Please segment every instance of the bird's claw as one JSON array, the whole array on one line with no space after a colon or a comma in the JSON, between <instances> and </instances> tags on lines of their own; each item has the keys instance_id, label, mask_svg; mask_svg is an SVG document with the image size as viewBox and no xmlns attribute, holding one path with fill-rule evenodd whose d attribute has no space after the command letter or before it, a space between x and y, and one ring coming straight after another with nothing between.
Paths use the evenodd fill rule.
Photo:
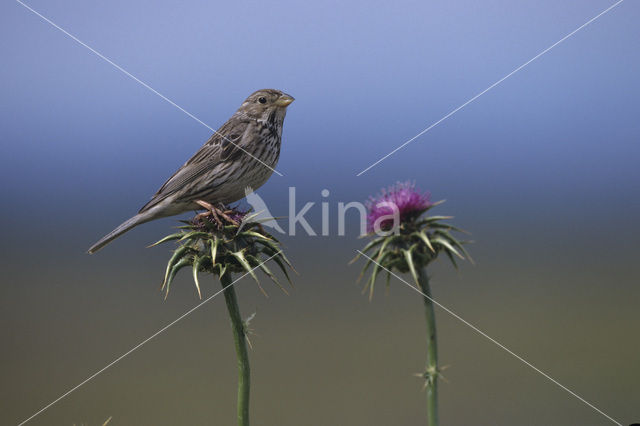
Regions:
<instances>
[{"instance_id":1,"label":"bird's claw","mask_svg":"<svg viewBox=\"0 0 640 426\"><path fill-rule=\"evenodd\" d=\"M224 205L220 204L221 208L216 207L210 203L202 200L198 200L195 202L207 211L198 214L195 218L197 220L201 220L205 218L210 217L215 222L219 229L223 228L225 224L223 221L223 219L227 222L235 226L239 226L239 222L230 217L229 214L234 211L227 209Z\"/></svg>"}]
</instances>

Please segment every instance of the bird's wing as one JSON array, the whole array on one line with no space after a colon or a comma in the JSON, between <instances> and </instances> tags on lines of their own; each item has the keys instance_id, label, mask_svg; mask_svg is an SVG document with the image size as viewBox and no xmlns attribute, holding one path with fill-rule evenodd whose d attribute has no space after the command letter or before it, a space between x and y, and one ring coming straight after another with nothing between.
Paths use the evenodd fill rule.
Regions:
<instances>
[{"instance_id":1,"label":"bird's wing","mask_svg":"<svg viewBox=\"0 0 640 426\"><path fill-rule=\"evenodd\" d=\"M229 120L215 133L211 137L189 160L168 179L152 198L151 200L140 209L140 213L148 210L179 190L193 182L207 172L226 162L234 161L243 151L238 147L248 127L249 122L245 121Z\"/></svg>"}]
</instances>

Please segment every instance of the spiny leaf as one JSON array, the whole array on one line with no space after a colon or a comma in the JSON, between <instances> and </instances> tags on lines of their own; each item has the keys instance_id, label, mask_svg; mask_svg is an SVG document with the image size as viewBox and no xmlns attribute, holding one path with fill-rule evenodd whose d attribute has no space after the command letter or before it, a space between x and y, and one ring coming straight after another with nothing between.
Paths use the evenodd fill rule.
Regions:
<instances>
[{"instance_id":1,"label":"spiny leaf","mask_svg":"<svg viewBox=\"0 0 640 426\"><path fill-rule=\"evenodd\" d=\"M454 218L454 216L449 216L439 215L437 216L430 216L425 218L424 220L427 222L437 222L443 220L449 220Z\"/></svg>"},{"instance_id":2,"label":"spiny leaf","mask_svg":"<svg viewBox=\"0 0 640 426\"><path fill-rule=\"evenodd\" d=\"M421 240L425 242L425 243L432 252L435 253L435 251L430 241L428 236L424 230L423 231L419 231L414 233L414 235L417 235Z\"/></svg>"},{"instance_id":3,"label":"spiny leaf","mask_svg":"<svg viewBox=\"0 0 640 426\"><path fill-rule=\"evenodd\" d=\"M438 243L443 246L449 251L450 251L464 261L464 257L444 238L440 237L435 237L437 238L432 238L432 242L434 243Z\"/></svg>"},{"instance_id":4,"label":"spiny leaf","mask_svg":"<svg viewBox=\"0 0 640 426\"><path fill-rule=\"evenodd\" d=\"M365 264L361 270L361 271L356 281L357 282L359 282L362 278L371 264L373 263L373 259L371 257L367 257L366 260Z\"/></svg>"},{"instance_id":5,"label":"spiny leaf","mask_svg":"<svg viewBox=\"0 0 640 426\"><path fill-rule=\"evenodd\" d=\"M287 280L291 287L293 287L293 283L290 278L285 265L282 261L280 256L276 256L271 259L279 266L279 267L284 274L287 279Z\"/></svg>"},{"instance_id":6,"label":"spiny leaf","mask_svg":"<svg viewBox=\"0 0 640 426\"><path fill-rule=\"evenodd\" d=\"M385 240L380 247L377 253L376 259L375 260L379 263L382 257L385 252L386 247L388 246L393 239L394 238L386 238Z\"/></svg>"},{"instance_id":7,"label":"spiny leaf","mask_svg":"<svg viewBox=\"0 0 640 426\"><path fill-rule=\"evenodd\" d=\"M274 241L273 238L270 238L264 235L254 231L246 230L248 231L242 231L240 235L246 236L244 235L250 236L261 239L270 241Z\"/></svg>"},{"instance_id":8,"label":"spiny leaf","mask_svg":"<svg viewBox=\"0 0 640 426\"><path fill-rule=\"evenodd\" d=\"M368 280L367 284L363 290L363 292L367 290L368 287L369 291L369 301L371 301L373 296L374 288L374 286L377 274L380 269L380 265L376 263L374 263L371 275Z\"/></svg>"},{"instance_id":9,"label":"spiny leaf","mask_svg":"<svg viewBox=\"0 0 640 426\"><path fill-rule=\"evenodd\" d=\"M243 251L245 250L240 250L242 251L233 252L231 253L238 261L241 265L252 277L259 285L259 281L253 270L247 261L245 257Z\"/></svg>"},{"instance_id":10,"label":"spiny leaf","mask_svg":"<svg viewBox=\"0 0 640 426\"><path fill-rule=\"evenodd\" d=\"M412 243L408 250L411 252L415 251L417 249L421 248L421 245L417 243Z\"/></svg>"},{"instance_id":11,"label":"spiny leaf","mask_svg":"<svg viewBox=\"0 0 640 426\"><path fill-rule=\"evenodd\" d=\"M183 258L173 266L171 270L167 279L163 285L162 289L165 289L166 285L165 296L165 300L169 293L170 285L178 271L184 267L189 265L191 262L188 258Z\"/></svg>"},{"instance_id":12,"label":"spiny leaf","mask_svg":"<svg viewBox=\"0 0 640 426\"><path fill-rule=\"evenodd\" d=\"M226 264L219 263L218 265L219 267L220 272L219 273L219 278L222 278L226 272L227 268Z\"/></svg>"},{"instance_id":13,"label":"spiny leaf","mask_svg":"<svg viewBox=\"0 0 640 426\"><path fill-rule=\"evenodd\" d=\"M411 273L415 281L417 286L419 287L419 284L418 277L413 260L412 253L411 255L411 250L403 250L404 256Z\"/></svg>"},{"instance_id":14,"label":"spiny leaf","mask_svg":"<svg viewBox=\"0 0 640 426\"><path fill-rule=\"evenodd\" d=\"M174 251L174 253L168 262L163 282L162 289L165 286L167 279L174 264L181 258L190 250L190 246L182 246Z\"/></svg>"},{"instance_id":15,"label":"spiny leaf","mask_svg":"<svg viewBox=\"0 0 640 426\"><path fill-rule=\"evenodd\" d=\"M373 296L374 284L377 278L377 275L381 270L386 269L384 265L385 259L389 256L393 256L392 252L387 251L383 253L380 257L380 262L374 262L374 266L369 280L368 281L369 284L362 290L366 292L367 286L369 289L369 300L371 301Z\"/></svg>"},{"instance_id":16,"label":"spiny leaf","mask_svg":"<svg viewBox=\"0 0 640 426\"><path fill-rule=\"evenodd\" d=\"M277 243L280 243L280 241L272 234L268 232L263 229L261 229L260 232L265 236L271 240Z\"/></svg>"},{"instance_id":17,"label":"spiny leaf","mask_svg":"<svg viewBox=\"0 0 640 426\"><path fill-rule=\"evenodd\" d=\"M260 262L255 256L247 254L245 257L249 266L251 267L251 272L260 267ZM256 281L258 286L260 290L265 296L266 297L268 297L268 295L261 285L261 284L257 278L256 277Z\"/></svg>"},{"instance_id":18,"label":"spiny leaf","mask_svg":"<svg viewBox=\"0 0 640 426\"><path fill-rule=\"evenodd\" d=\"M362 255L358 252L355 257L348 262L348 265L350 265L356 262L361 256Z\"/></svg>"},{"instance_id":19,"label":"spiny leaf","mask_svg":"<svg viewBox=\"0 0 640 426\"><path fill-rule=\"evenodd\" d=\"M456 261L452 254L447 250L445 250L445 253L453 265L455 269L458 269L458 266Z\"/></svg>"},{"instance_id":20,"label":"spiny leaf","mask_svg":"<svg viewBox=\"0 0 640 426\"><path fill-rule=\"evenodd\" d=\"M283 259L289 267L290 268L297 274L298 273L291 263L282 250L279 249L280 253L275 257L279 257Z\"/></svg>"},{"instance_id":21,"label":"spiny leaf","mask_svg":"<svg viewBox=\"0 0 640 426\"><path fill-rule=\"evenodd\" d=\"M376 245L372 245L373 241L372 243L370 243L361 250L358 251L355 257L348 262L348 266L356 262L363 254L361 253L365 253L371 248ZM380 238L374 241L375 242L379 240L379 244L384 239ZM366 270L366 266L365 264L365 268Z\"/></svg>"},{"instance_id":22,"label":"spiny leaf","mask_svg":"<svg viewBox=\"0 0 640 426\"><path fill-rule=\"evenodd\" d=\"M211 257L212 265L216 265L216 259L219 240L217 236L213 236L215 237L211 240L209 240L211 244Z\"/></svg>"},{"instance_id":23,"label":"spiny leaf","mask_svg":"<svg viewBox=\"0 0 640 426\"><path fill-rule=\"evenodd\" d=\"M472 240L456 240L460 247L463 253L471 263L475 265L475 261L464 247L465 244L470 244L475 242Z\"/></svg>"},{"instance_id":24,"label":"spiny leaf","mask_svg":"<svg viewBox=\"0 0 640 426\"><path fill-rule=\"evenodd\" d=\"M193 261L193 268L192 270L194 282L196 286L198 293L199 299L202 299L200 287L198 277L198 272L200 267L203 260L202 256L201 258L196 256Z\"/></svg>"},{"instance_id":25,"label":"spiny leaf","mask_svg":"<svg viewBox=\"0 0 640 426\"><path fill-rule=\"evenodd\" d=\"M180 238L183 234L182 232L178 232L167 236L156 242L146 247L150 248L169 241L175 240Z\"/></svg>"},{"instance_id":26,"label":"spiny leaf","mask_svg":"<svg viewBox=\"0 0 640 426\"><path fill-rule=\"evenodd\" d=\"M193 239L203 237L209 237L210 234L200 231L192 231L187 233L186 233L181 237L179 241L183 241L187 239Z\"/></svg>"},{"instance_id":27,"label":"spiny leaf","mask_svg":"<svg viewBox=\"0 0 640 426\"><path fill-rule=\"evenodd\" d=\"M281 250L276 243L272 240L258 240L255 242L259 243L265 247L267 247L271 249L272 250L272 254L277 252Z\"/></svg>"},{"instance_id":28,"label":"spiny leaf","mask_svg":"<svg viewBox=\"0 0 640 426\"><path fill-rule=\"evenodd\" d=\"M368 252L370 249L378 245L383 243L385 241L385 237L379 237L368 243L361 251L364 253Z\"/></svg>"},{"instance_id":29,"label":"spiny leaf","mask_svg":"<svg viewBox=\"0 0 640 426\"><path fill-rule=\"evenodd\" d=\"M256 222L252 220L258 216L263 212L261 211L259 212L253 212L246 215L242 220L243 223L245 224L252 225Z\"/></svg>"},{"instance_id":30,"label":"spiny leaf","mask_svg":"<svg viewBox=\"0 0 640 426\"><path fill-rule=\"evenodd\" d=\"M465 230L446 223L432 223L429 227L436 229L443 229L450 230L470 235L470 232L469 232Z\"/></svg>"},{"instance_id":31,"label":"spiny leaf","mask_svg":"<svg viewBox=\"0 0 640 426\"><path fill-rule=\"evenodd\" d=\"M274 258L272 259L280 264L283 260L287 266L297 274L297 272L290 261L285 255L281 248L272 242L260 240L259 243L263 244L264 247L262 251L264 253L268 256ZM292 286L293 284L291 282L284 266L281 266L287 277Z\"/></svg>"},{"instance_id":32,"label":"spiny leaf","mask_svg":"<svg viewBox=\"0 0 640 426\"><path fill-rule=\"evenodd\" d=\"M259 265L260 269L273 281L277 284L280 289L287 295L290 295L287 291L281 284L277 279L276 277L266 265L265 262L260 262Z\"/></svg>"},{"instance_id":33,"label":"spiny leaf","mask_svg":"<svg viewBox=\"0 0 640 426\"><path fill-rule=\"evenodd\" d=\"M463 255L466 256L466 257L472 265L475 265L475 261L474 260L470 255L466 249L464 248L463 243L459 241L454 239L453 242L456 246L457 247L461 250Z\"/></svg>"},{"instance_id":34,"label":"spiny leaf","mask_svg":"<svg viewBox=\"0 0 640 426\"><path fill-rule=\"evenodd\" d=\"M474 261L464 247L462 243L455 238L447 231L435 231L442 235L446 237L450 243L461 250L462 252L473 265Z\"/></svg>"}]
</instances>

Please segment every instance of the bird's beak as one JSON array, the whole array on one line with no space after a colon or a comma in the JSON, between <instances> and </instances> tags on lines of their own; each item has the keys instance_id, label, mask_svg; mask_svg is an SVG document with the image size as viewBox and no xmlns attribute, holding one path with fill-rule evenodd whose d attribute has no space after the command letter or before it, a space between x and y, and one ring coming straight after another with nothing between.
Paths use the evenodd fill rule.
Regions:
<instances>
[{"instance_id":1,"label":"bird's beak","mask_svg":"<svg viewBox=\"0 0 640 426\"><path fill-rule=\"evenodd\" d=\"M275 101L275 104L280 107L286 107L292 103L295 99L291 96L286 94L283 94L279 99Z\"/></svg>"}]
</instances>

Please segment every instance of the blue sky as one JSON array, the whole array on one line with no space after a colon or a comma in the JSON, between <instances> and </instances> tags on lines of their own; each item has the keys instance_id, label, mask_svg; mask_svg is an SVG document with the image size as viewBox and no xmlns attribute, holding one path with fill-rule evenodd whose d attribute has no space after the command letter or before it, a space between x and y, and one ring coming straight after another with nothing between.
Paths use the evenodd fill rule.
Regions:
<instances>
[{"instance_id":1,"label":"blue sky","mask_svg":"<svg viewBox=\"0 0 640 426\"><path fill-rule=\"evenodd\" d=\"M537 182L558 185L574 184L585 190L602 185L629 185L636 177L633 166L638 154L638 50L637 3L627 1L359 179L352 176L607 7L612 2L410 2L390 5L385 2L312 3L278 2L267 7L260 2L174 4L170 2L111 2L107 4L34 1L30 5L216 129L251 91L263 87L278 87L297 97L286 122L281 170L288 178L272 180L269 191L322 176L327 186L342 184L362 188L397 178L415 178L437 185L447 172L463 181L485 180L496 186ZM152 191L207 138L210 132L17 4L9 2L2 5L3 25L0 52L5 59L1 71L3 154L13 160L4 173L26 171L22 183L30 188L44 176L47 182L83 177L92 183L103 182L108 193L133 179L140 179L141 197ZM307 163L323 164L309 170Z\"/></svg>"}]
</instances>

